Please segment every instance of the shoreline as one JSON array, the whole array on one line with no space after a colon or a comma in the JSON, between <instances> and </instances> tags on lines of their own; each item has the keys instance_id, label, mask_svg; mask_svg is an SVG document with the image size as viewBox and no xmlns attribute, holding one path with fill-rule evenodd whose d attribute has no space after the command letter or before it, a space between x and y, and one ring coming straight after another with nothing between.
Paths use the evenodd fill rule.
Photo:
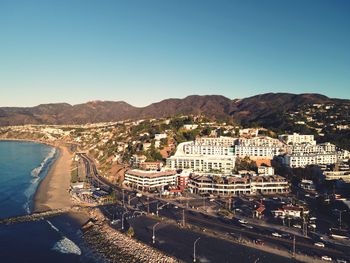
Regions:
<instances>
[{"instance_id":1,"label":"shoreline","mask_svg":"<svg viewBox=\"0 0 350 263\"><path fill-rule=\"evenodd\" d=\"M63 146L54 146L50 144L51 146L55 147L58 152L58 156L50 166L46 176L41 180L33 197L33 212L40 212L52 209L57 209L70 208L72 205L71 198L69 192L70 183L71 175L71 169L73 154L68 151L67 147Z\"/></svg>"}]
</instances>

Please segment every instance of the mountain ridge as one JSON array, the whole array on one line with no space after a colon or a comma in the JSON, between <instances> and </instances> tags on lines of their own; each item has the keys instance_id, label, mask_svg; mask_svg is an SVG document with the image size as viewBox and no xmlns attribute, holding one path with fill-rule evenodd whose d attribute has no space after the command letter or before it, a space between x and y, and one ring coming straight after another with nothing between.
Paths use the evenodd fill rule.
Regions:
<instances>
[{"instance_id":1,"label":"mountain ridge","mask_svg":"<svg viewBox=\"0 0 350 263\"><path fill-rule=\"evenodd\" d=\"M220 119L232 121L238 123L248 124L252 122L256 122L265 118L271 118L278 113L293 109L300 105L319 103L350 103L350 100L334 98L330 98L322 94L310 93L299 94L285 93L265 93L241 99L232 99L219 95L191 95L182 99L176 98L171 98L150 104L144 107L136 107L123 101L91 101L84 103L73 105L66 103L54 103L42 104L32 107L0 107L0 126L20 125L31 124L83 124L90 123L120 121L130 119L136 119L170 117L181 114L188 115L204 115L210 118Z\"/></svg>"}]
</instances>

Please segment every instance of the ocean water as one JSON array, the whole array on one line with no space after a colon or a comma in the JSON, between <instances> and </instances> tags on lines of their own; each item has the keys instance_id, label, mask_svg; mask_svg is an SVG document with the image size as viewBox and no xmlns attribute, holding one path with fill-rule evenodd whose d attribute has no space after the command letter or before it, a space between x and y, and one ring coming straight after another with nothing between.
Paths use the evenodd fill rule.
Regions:
<instances>
[{"instance_id":1,"label":"ocean water","mask_svg":"<svg viewBox=\"0 0 350 263\"><path fill-rule=\"evenodd\" d=\"M54 263L64 262L68 263L73 262L103 262L98 257L93 254L85 244L81 237L80 226L76 221L65 215L49 218L51 219L32 222L21 223L10 225L0 225L0 263L12 263L21 262L31 263L50 262ZM53 147L46 145L28 142L0 141L0 218L4 218L26 214L31 212L33 207L33 197L41 180L45 177L50 166L57 157L59 153Z\"/></svg>"}]
</instances>

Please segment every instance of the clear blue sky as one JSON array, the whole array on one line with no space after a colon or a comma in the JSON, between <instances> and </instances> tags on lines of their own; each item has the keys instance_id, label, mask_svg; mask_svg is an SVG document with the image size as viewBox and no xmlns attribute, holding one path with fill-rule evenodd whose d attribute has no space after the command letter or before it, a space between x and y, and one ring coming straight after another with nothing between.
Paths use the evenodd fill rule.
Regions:
<instances>
[{"instance_id":1,"label":"clear blue sky","mask_svg":"<svg viewBox=\"0 0 350 263\"><path fill-rule=\"evenodd\" d=\"M267 92L321 93L331 97L350 98L350 1L344 0L274 0L239 1L201 0L110 0L54 0L32 1L0 0L0 106L32 106L42 103L65 102L75 104L93 100L123 100L135 106L142 106L170 97L180 98L193 94L218 94L233 98L240 98Z\"/></svg>"}]
</instances>

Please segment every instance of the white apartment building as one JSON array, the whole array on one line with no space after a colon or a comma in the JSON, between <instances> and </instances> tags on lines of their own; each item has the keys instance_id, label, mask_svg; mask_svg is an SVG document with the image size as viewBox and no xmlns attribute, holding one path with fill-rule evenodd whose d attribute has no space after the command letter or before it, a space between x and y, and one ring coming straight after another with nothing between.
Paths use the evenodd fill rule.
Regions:
<instances>
[{"instance_id":1,"label":"white apartment building","mask_svg":"<svg viewBox=\"0 0 350 263\"><path fill-rule=\"evenodd\" d=\"M236 138L228 137L220 137L218 138L200 138L193 142L185 142L178 145L175 155L168 158L166 163L167 168L172 169L179 169L188 170L194 172L214 172L227 174L231 173L235 166L235 162L236 158L234 154L234 149L232 146Z\"/></svg>"},{"instance_id":2,"label":"white apartment building","mask_svg":"<svg viewBox=\"0 0 350 263\"><path fill-rule=\"evenodd\" d=\"M159 171L161 172L154 171L150 171L138 170L135 169L131 170L127 170L125 173L124 184L128 186L136 188L144 191L148 191L157 189L161 188L162 190L166 186L171 186L177 184L177 180L178 174L174 171Z\"/></svg>"},{"instance_id":3,"label":"white apartment building","mask_svg":"<svg viewBox=\"0 0 350 263\"><path fill-rule=\"evenodd\" d=\"M350 170L345 170L341 171L324 171L323 174L326 180L342 180L346 182L350 182Z\"/></svg>"},{"instance_id":4,"label":"white apartment building","mask_svg":"<svg viewBox=\"0 0 350 263\"><path fill-rule=\"evenodd\" d=\"M270 166L259 166L258 169L258 174L261 175L274 175L274 168Z\"/></svg>"},{"instance_id":5,"label":"white apartment building","mask_svg":"<svg viewBox=\"0 0 350 263\"><path fill-rule=\"evenodd\" d=\"M282 141L289 145L302 144L316 144L316 142L314 139L314 135L301 135L297 133L293 133L292 135L287 134L279 135L278 138Z\"/></svg>"},{"instance_id":6,"label":"white apartment building","mask_svg":"<svg viewBox=\"0 0 350 263\"><path fill-rule=\"evenodd\" d=\"M276 139L265 136L259 136L252 138L248 139L244 138L240 138L237 145L235 147L235 154L241 158L248 157L253 159L257 159L261 158L266 159L271 159L275 156L279 155L285 152L285 146L283 143Z\"/></svg>"},{"instance_id":7,"label":"white apartment building","mask_svg":"<svg viewBox=\"0 0 350 263\"><path fill-rule=\"evenodd\" d=\"M190 170L194 172L217 172L226 174L230 174L235 167L235 163L236 157L232 156L214 156L206 155L208 156L198 155L176 155L176 154L168 158L166 162L166 166L171 169L177 169Z\"/></svg>"},{"instance_id":8,"label":"white apartment building","mask_svg":"<svg viewBox=\"0 0 350 263\"><path fill-rule=\"evenodd\" d=\"M280 176L275 175L273 176L251 176L247 175L241 176L217 177L213 177L206 175L200 175L192 174L188 186L193 192L198 194L203 193L207 193L217 195L243 195L270 194L285 194L290 192L290 186L286 179Z\"/></svg>"},{"instance_id":9,"label":"white apartment building","mask_svg":"<svg viewBox=\"0 0 350 263\"><path fill-rule=\"evenodd\" d=\"M288 148L288 152L291 154L304 153L302 154L315 153L323 153L336 152L336 147L335 145L328 142L327 143L315 144L300 144L291 146Z\"/></svg>"},{"instance_id":10,"label":"white apartment building","mask_svg":"<svg viewBox=\"0 0 350 263\"><path fill-rule=\"evenodd\" d=\"M296 168L300 167L303 168L309 165L318 165L333 164L337 162L338 160L337 153L335 152L333 152L328 153L309 153L305 154L301 153L293 154L288 154L284 156L284 160L286 165L292 168Z\"/></svg>"},{"instance_id":11,"label":"white apartment building","mask_svg":"<svg viewBox=\"0 0 350 263\"><path fill-rule=\"evenodd\" d=\"M187 155L220 155L233 156L234 154L234 147L228 146L209 145L190 142L186 142L179 145L179 147L183 147L183 152Z\"/></svg>"},{"instance_id":12,"label":"white apartment building","mask_svg":"<svg viewBox=\"0 0 350 263\"><path fill-rule=\"evenodd\" d=\"M220 146L230 147L234 145L237 140L237 138L229 137L225 136L222 136L218 137L205 137L197 138L194 144L201 145Z\"/></svg>"}]
</instances>

